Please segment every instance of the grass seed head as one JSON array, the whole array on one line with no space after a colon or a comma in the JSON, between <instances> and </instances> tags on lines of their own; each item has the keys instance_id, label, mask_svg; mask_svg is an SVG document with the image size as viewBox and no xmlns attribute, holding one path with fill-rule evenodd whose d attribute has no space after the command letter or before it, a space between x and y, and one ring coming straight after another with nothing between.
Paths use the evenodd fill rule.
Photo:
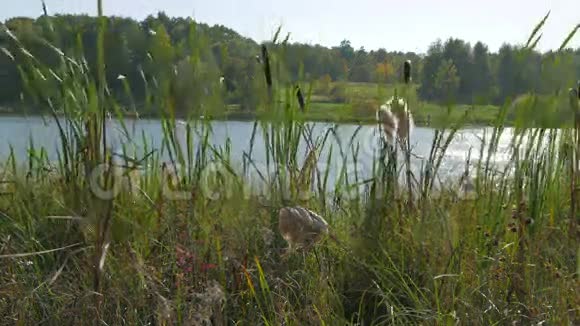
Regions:
<instances>
[{"instance_id":1,"label":"grass seed head","mask_svg":"<svg viewBox=\"0 0 580 326\"><path fill-rule=\"evenodd\" d=\"M293 207L285 207L280 210L279 215L279 230L284 239L288 242L290 248L307 248L319 241L322 237L322 235L328 232L328 223L320 216L314 212L299 206Z\"/></svg>"}]
</instances>

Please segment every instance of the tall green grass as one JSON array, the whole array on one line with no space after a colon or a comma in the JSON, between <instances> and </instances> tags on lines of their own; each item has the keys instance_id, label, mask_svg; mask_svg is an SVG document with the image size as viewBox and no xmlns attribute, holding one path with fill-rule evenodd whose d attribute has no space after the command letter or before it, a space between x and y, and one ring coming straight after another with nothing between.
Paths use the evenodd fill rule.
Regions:
<instances>
[{"instance_id":1,"label":"tall green grass","mask_svg":"<svg viewBox=\"0 0 580 326\"><path fill-rule=\"evenodd\" d=\"M219 147L211 144L212 121L199 117L199 111L184 121L176 121L171 85L175 76L165 72L147 81L152 107L162 108L163 143L154 149L145 136L132 140L123 116L130 110L115 102L107 91L102 53L105 21L102 17L99 35L99 66L94 76L82 57L54 48L60 59L59 68L50 69L31 56L20 69L30 99L47 108L47 114L57 122L60 134L57 164L50 163L46 151L31 144L24 171L13 154L0 170L7 190L0 195L0 317L8 324L203 324L292 325L499 324L575 324L579 322L578 275L578 221L579 147L578 102L570 99L571 117L576 119L575 129L516 129L510 142L512 156L504 170L497 172L493 166L510 103L501 108L491 133L485 135L478 150L480 159L471 170L477 196L463 198L453 185L440 185L439 172L447 150L465 121L453 118L454 108L449 108L447 127L436 130L429 156L416 176L411 169L413 151L409 142L398 148L385 144L373 156L372 177L365 179L350 169L364 159L354 133L347 145L338 135L336 126L317 138L301 112L310 110L311 85L292 85L284 73L284 42L274 41L263 47L258 105L270 121L256 121L240 168L231 156L231 142ZM299 204L320 212L327 218L342 244L323 243L310 252L281 257L285 243L277 232L277 211L281 206ZM120 161L115 160L106 140L111 134L108 116L116 117L127 139ZM329 170L320 168L331 161L339 162L339 176L329 189ZM220 106L219 92L209 92L203 103ZM191 48L203 48L203 38L192 29ZM266 164L257 164L255 146L266 148ZM267 196L252 187L251 175L258 176ZM116 196L98 196L97 185L104 190L119 190ZM137 158L130 144L139 143L145 151ZM411 92L405 85L396 91L403 97ZM322 151L328 151L327 162L321 161ZM190 56L193 67L200 52ZM520 119L526 119L526 110L520 110ZM265 144L255 143L259 133ZM417 103L410 99L411 111ZM207 169L212 163L220 169Z\"/></svg>"}]
</instances>

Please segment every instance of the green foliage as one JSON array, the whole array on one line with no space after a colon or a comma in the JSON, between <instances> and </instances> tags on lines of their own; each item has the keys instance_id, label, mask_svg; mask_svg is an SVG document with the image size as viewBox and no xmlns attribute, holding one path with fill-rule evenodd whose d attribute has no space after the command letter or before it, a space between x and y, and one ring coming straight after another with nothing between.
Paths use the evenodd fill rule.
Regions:
<instances>
[{"instance_id":1,"label":"green foliage","mask_svg":"<svg viewBox=\"0 0 580 326\"><path fill-rule=\"evenodd\" d=\"M457 69L454 63L448 60L443 60L437 72L435 79L435 93L438 98L442 98L445 101L455 101L457 95L459 90L460 84L460 78L458 75Z\"/></svg>"},{"instance_id":2,"label":"green foliage","mask_svg":"<svg viewBox=\"0 0 580 326\"><path fill-rule=\"evenodd\" d=\"M33 38L8 36L7 51L21 63L17 70L28 96L34 103L48 107L59 130L59 160L49 163L45 149L37 149L31 141L27 159L18 163L14 155L0 167L0 187L10 183L9 191L0 195L0 314L8 324L102 324L263 325L564 324L578 324L578 203L576 185L580 183L578 156L580 126L564 129L518 128L509 136L503 127L510 113L524 126L535 122L532 115L545 119L578 115L578 90L560 102L560 96L528 95L495 113L495 126L483 134L477 162L466 162L466 170L472 169L476 197L461 196L454 179L435 187L440 178L438 171L450 145L469 115L449 109L435 133L429 154L418 173L400 184L398 175L411 169L410 160L399 161L392 147L381 144L376 156L363 157L355 140L359 127L345 144L337 124L316 138L300 113L282 70L283 48L272 45L272 70L277 73L268 93L259 64L240 65L248 77L224 86L236 92L250 84L239 96L254 95L252 106L281 119L256 122L241 164L231 156L231 141L215 146L208 141L212 128L210 119L187 119L183 122L185 145L176 138L175 106L192 102L201 108L220 109L212 94L223 90L217 83L218 68L235 70L229 46L213 63L217 49L210 47L203 27L161 15L143 21L144 29L157 32L144 39L141 78L145 102L160 108L163 144L153 152L146 140L127 138L124 145L144 146L147 155L136 160L125 157L123 166L114 166L106 142L106 113L115 113L122 128L126 128L117 95L106 84L117 82L121 90L132 90L126 79L111 79L117 72L109 70L104 49L116 46L104 37L118 25L106 20L87 35L80 33L73 50L63 51ZM297 202L326 216L338 243L323 241L309 252L281 256L284 243L276 228L278 208ZM342 80L333 87L342 99L368 110L393 94L395 88L369 83L349 84ZM448 80L458 93L461 89L461 72L448 79L454 60L445 57L441 47L437 59L425 63L423 71L443 71L440 86ZM99 184L122 187L118 196L104 200L95 195L90 178L97 163L106 167ZM415 115L442 110L431 105L418 105L413 84L402 88ZM341 173L331 193L326 182L330 170L320 171L317 164L337 163ZM372 175L364 180L347 167L363 159L372 160ZM261 133L268 166L257 167L253 158L257 132ZM497 172L491 161L499 154L508 155L506 168ZM346 110L350 107L329 103L311 108L316 115L327 109ZM541 114L536 111L560 106L567 102L566 114ZM264 192L251 187L250 171L260 174ZM182 198L167 198L167 187L187 194ZM519 53L505 60L516 63L531 53L527 50ZM119 50L121 60L132 60L139 55ZM345 60L352 60L348 42L344 42ZM210 162L224 168L208 173ZM331 137L337 137L338 148L329 146ZM125 189L124 177L137 187ZM168 152L171 164L159 163ZM52 51L46 56L38 56L35 50ZM364 107L359 99L377 100ZM500 152L499 145L507 143L508 153ZM377 55L383 63L387 54L378 50ZM312 196L299 196L304 186ZM27 50L23 41L38 46ZM155 66L156 59L171 66ZM318 154L329 147L327 158ZM188 89L200 98L186 96ZM407 158L413 149L404 148ZM486 107L479 112L498 109Z\"/></svg>"},{"instance_id":3,"label":"green foliage","mask_svg":"<svg viewBox=\"0 0 580 326\"><path fill-rule=\"evenodd\" d=\"M199 81L224 79L220 102L241 107L248 112L256 112L261 104L254 95L262 74L255 56L259 55L258 44L221 25L210 26L187 18L172 18L162 13L139 22L127 18L113 17L104 18L104 56L108 88L122 104L131 105L142 114L159 116L164 103L155 102L155 94L147 94L145 90L154 84L159 92L173 93L176 115L185 116L203 111L202 98L214 96L218 91L206 91ZM457 103L476 104L499 104L531 91L549 95L567 89L580 71L580 53L564 47L557 52L537 53L532 49L506 45L497 53L490 53L484 43L478 42L473 46L459 39L449 39L444 42L433 42L425 58L415 53L388 52L384 49L372 50L354 49L349 40L343 40L338 46L329 48L318 45L280 43L280 57L279 80L288 83L319 80L328 75L332 81L371 82L394 84L401 80L403 62L410 59L413 63L412 79L420 85L419 94L421 101L448 101L448 92L445 87L454 88L455 78L446 87L441 69L449 62L453 63L459 84L453 94ZM85 58L92 73L96 75L97 59L95 46L97 38L97 19L89 16L59 15L34 19L16 18L6 21L5 26L37 60L53 68L60 64L50 47L54 46L73 58ZM25 64L27 56L19 52L8 34L0 31L0 105L15 108L42 109L23 102L21 96L25 89L16 66ZM331 90L326 83L322 90L316 90L319 95L328 97ZM125 76L125 82L118 80L119 75ZM338 102L344 102L346 98L339 96ZM221 115L218 109L213 115ZM179 77L175 74L179 66Z\"/></svg>"},{"instance_id":4,"label":"green foliage","mask_svg":"<svg viewBox=\"0 0 580 326\"><path fill-rule=\"evenodd\" d=\"M494 85L493 74L491 68L491 61L489 52L487 46L480 42L477 42L473 48L473 67L471 71L473 78L473 90L474 92L473 99L475 103L482 104L493 103L493 99L497 96L494 92L493 85Z\"/></svg>"},{"instance_id":5,"label":"green foliage","mask_svg":"<svg viewBox=\"0 0 580 326\"><path fill-rule=\"evenodd\" d=\"M443 43L437 41L430 46L426 57L422 61L423 67L420 80L421 82L420 95L422 99L433 101L447 101L447 93L438 91L437 82L440 70L445 61L452 62L456 68L456 75L460 78L456 96L456 101L460 103L499 104L531 91L546 95L550 95L568 88L573 84L580 66L580 56L571 49L566 49L556 52L539 53L531 49L505 44L500 48L498 53L489 53L487 47L478 41L472 49L469 43L456 39L450 39Z\"/></svg>"}]
</instances>

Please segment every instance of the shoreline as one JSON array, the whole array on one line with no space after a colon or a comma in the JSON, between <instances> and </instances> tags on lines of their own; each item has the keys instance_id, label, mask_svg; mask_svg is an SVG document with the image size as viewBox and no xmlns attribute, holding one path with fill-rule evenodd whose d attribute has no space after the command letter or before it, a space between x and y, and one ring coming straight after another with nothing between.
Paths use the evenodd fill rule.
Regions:
<instances>
[{"instance_id":1,"label":"shoreline","mask_svg":"<svg viewBox=\"0 0 580 326\"><path fill-rule=\"evenodd\" d=\"M309 117L308 113L305 114L299 113L297 120L309 122L320 123L350 124L367 126L378 123L372 118L365 119L347 118L321 118L317 116L313 117ZM230 121L241 122L264 121L274 121L266 115L262 115L249 112L234 112L232 113L219 115L207 118L209 121ZM52 116L40 113L25 114L13 112L6 112L0 111L0 119L5 118L26 118L31 117L35 118L44 117L52 120ZM124 116L125 120L147 119L148 120L160 120L163 118L158 115L140 115L137 117L133 115ZM461 128L485 128L494 127L494 125L485 123L466 123ZM415 127L428 128L437 128L438 124L430 124L420 120L414 120ZM188 119L188 117L180 116L176 116L175 119L182 120ZM506 123L502 126L507 127L513 127L513 123ZM193 120L204 120L205 118L202 116Z\"/></svg>"}]
</instances>

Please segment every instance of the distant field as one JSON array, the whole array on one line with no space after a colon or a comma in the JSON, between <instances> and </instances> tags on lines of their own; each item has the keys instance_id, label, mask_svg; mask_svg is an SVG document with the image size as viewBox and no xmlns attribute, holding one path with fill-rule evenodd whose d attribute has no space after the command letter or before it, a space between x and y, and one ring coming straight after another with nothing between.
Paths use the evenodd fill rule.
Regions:
<instances>
[{"instance_id":1,"label":"distant field","mask_svg":"<svg viewBox=\"0 0 580 326\"><path fill-rule=\"evenodd\" d=\"M344 87L345 98L343 102L333 102L332 95L318 93L315 88L306 116L309 119L316 120L344 122L373 122L375 118L375 112L381 104L394 95L396 90L399 95L409 99L409 104L416 123L420 125L432 124L437 125L461 119L468 112L467 124L490 125L496 120L499 107L492 105L453 105L449 108L438 104L421 101L416 96L416 85L410 86L407 90L403 84L396 85L392 84L358 83L349 82L347 83L331 83L329 88Z\"/></svg>"}]
</instances>

